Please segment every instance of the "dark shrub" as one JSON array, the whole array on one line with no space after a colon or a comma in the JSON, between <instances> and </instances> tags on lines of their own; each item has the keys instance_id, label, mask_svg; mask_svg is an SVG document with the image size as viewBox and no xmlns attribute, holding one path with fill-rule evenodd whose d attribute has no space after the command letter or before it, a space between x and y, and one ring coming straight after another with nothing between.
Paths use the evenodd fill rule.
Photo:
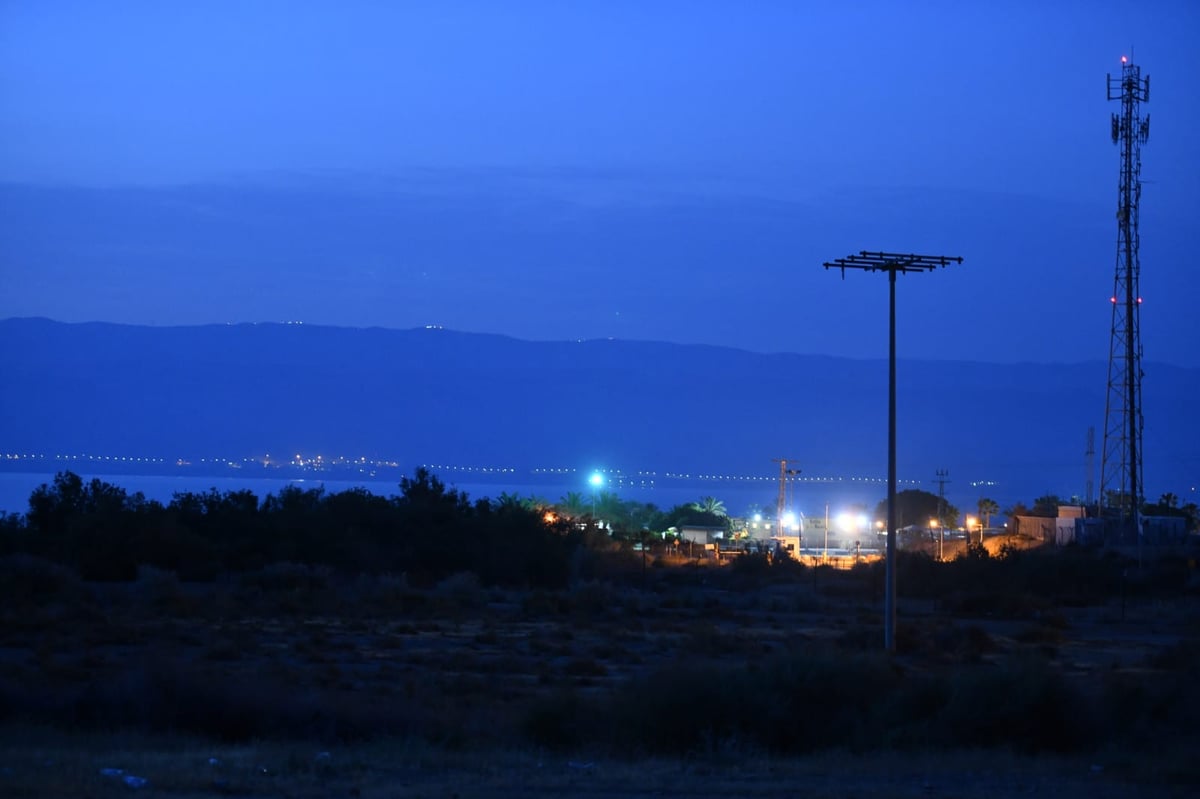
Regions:
<instances>
[{"instance_id":1,"label":"dark shrub","mask_svg":"<svg viewBox=\"0 0 1200 799\"><path fill-rule=\"evenodd\" d=\"M947 681L948 700L939 722L939 743L946 746L983 747L1007 747L1026 752L1070 752L1088 749L1097 742L1097 731L1091 705L1082 690L1042 661L1030 659L1020 659L1007 662L999 667L961 672Z\"/></svg>"},{"instance_id":2,"label":"dark shrub","mask_svg":"<svg viewBox=\"0 0 1200 799\"><path fill-rule=\"evenodd\" d=\"M23 554L13 554L0 559L0 599L6 607L43 604L53 601L60 601L77 597L83 592L83 585L77 573L70 568L39 557Z\"/></svg>"},{"instance_id":3,"label":"dark shrub","mask_svg":"<svg viewBox=\"0 0 1200 799\"><path fill-rule=\"evenodd\" d=\"M349 691L306 688L263 675L217 673L183 662L151 659L117 677L94 683L58 712L61 720L75 726L104 729L126 728L200 735L233 742L262 738L342 740L391 735L419 734L437 728L414 709L393 699L381 704L377 697L366 697Z\"/></svg>"},{"instance_id":4,"label":"dark shrub","mask_svg":"<svg viewBox=\"0 0 1200 799\"><path fill-rule=\"evenodd\" d=\"M290 591L309 592L324 589L329 585L330 570L326 567L289 562L271 563L259 571L244 574L240 581L243 586L260 588L265 591Z\"/></svg>"},{"instance_id":5,"label":"dark shrub","mask_svg":"<svg viewBox=\"0 0 1200 799\"><path fill-rule=\"evenodd\" d=\"M728 669L685 664L634 681L618 690L607 709L611 722L609 743L618 749L642 753L675 755L715 749L719 744L744 738L748 727L768 709L761 688L749 674Z\"/></svg>"},{"instance_id":6,"label":"dark shrub","mask_svg":"<svg viewBox=\"0 0 1200 799\"><path fill-rule=\"evenodd\" d=\"M895 686L898 677L884 658L822 651L776 654L752 669L685 664L630 683L617 691L612 704L616 744L654 753L675 754L710 750L729 742L749 743L775 752L798 753L824 748L872 748L883 735L878 697Z\"/></svg>"},{"instance_id":7,"label":"dark shrub","mask_svg":"<svg viewBox=\"0 0 1200 799\"><path fill-rule=\"evenodd\" d=\"M737 557L731 564L731 570L734 575L752 581L765 579L771 572L771 558L765 553L747 553Z\"/></svg>"},{"instance_id":8,"label":"dark shrub","mask_svg":"<svg viewBox=\"0 0 1200 799\"><path fill-rule=\"evenodd\" d=\"M574 689L563 688L546 697L534 700L521 723L521 731L528 740L537 745L556 750L574 749L584 743L588 737L595 737L595 730L590 730L586 736L585 731L589 719L596 719L596 709L588 706Z\"/></svg>"}]
</instances>

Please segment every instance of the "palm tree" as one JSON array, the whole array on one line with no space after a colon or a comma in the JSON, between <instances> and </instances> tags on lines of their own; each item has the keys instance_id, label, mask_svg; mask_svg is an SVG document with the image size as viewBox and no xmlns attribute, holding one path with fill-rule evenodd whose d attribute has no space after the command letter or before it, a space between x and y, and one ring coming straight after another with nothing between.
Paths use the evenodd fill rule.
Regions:
<instances>
[{"instance_id":1,"label":"palm tree","mask_svg":"<svg viewBox=\"0 0 1200 799\"><path fill-rule=\"evenodd\" d=\"M1023 502L1017 501L1008 508L1003 510L1003 514L1007 517L1030 515L1031 511Z\"/></svg>"},{"instance_id":2,"label":"palm tree","mask_svg":"<svg viewBox=\"0 0 1200 799\"><path fill-rule=\"evenodd\" d=\"M1190 502L1183 505L1180 510L1188 517L1188 527L1189 531L1194 532L1200 531L1200 509L1195 502Z\"/></svg>"},{"instance_id":3,"label":"palm tree","mask_svg":"<svg viewBox=\"0 0 1200 799\"><path fill-rule=\"evenodd\" d=\"M523 506L523 501L518 493L501 492L497 498L493 502L494 506L499 509L511 510Z\"/></svg>"},{"instance_id":4,"label":"palm tree","mask_svg":"<svg viewBox=\"0 0 1200 799\"><path fill-rule=\"evenodd\" d=\"M1057 516L1059 507L1064 503L1057 495L1051 494L1047 494L1035 499L1034 502L1033 514L1048 517L1053 517Z\"/></svg>"},{"instance_id":5,"label":"palm tree","mask_svg":"<svg viewBox=\"0 0 1200 799\"><path fill-rule=\"evenodd\" d=\"M715 516L726 517L727 513L724 503L711 496L704 496L697 502L692 503L691 507L696 511L711 514Z\"/></svg>"},{"instance_id":6,"label":"palm tree","mask_svg":"<svg viewBox=\"0 0 1200 799\"><path fill-rule=\"evenodd\" d=\"M539 513L543 513L552 507L552 503L544 497L536 495L531 495L521 500L521 504L525 509Z\"/></svg>"},{"instance_id":7,"label":"palm tree","mask_svg":"<svg viewBox=\"0 0 1200 799\"><path fill-rule=\"evenodd\" d=\"M598 520L605 520L608 530L618 529L625 530L628 526L626 503L614 492L606 491L600 491L595 496L596 516Z\"/></svg>"},{"instance_id":8,"label":"palm tree","mask_svg":"<svg viewBox=\"0 0 1200 799\"><path fill-rule=\"evenodd\" d=\"M590 501L584 497L583 493L571 491L565 494L559 501L557 505L558 510L561 515L567 518L578 518L587 514L590 507Z\"/></svg>"},{"instance_id":9,"label":"palm tree","mask_svg":"<svg viewBox=\"0 0 1200 799\"><path fill-rule=\"evenodd\" d=\"M980 498L977 505L977 509L980 516L983 520L983 529L990 528L990 519L993 514L999 513L1000 509L998 503L989 498Z\"/></svg>"}]
</instances>

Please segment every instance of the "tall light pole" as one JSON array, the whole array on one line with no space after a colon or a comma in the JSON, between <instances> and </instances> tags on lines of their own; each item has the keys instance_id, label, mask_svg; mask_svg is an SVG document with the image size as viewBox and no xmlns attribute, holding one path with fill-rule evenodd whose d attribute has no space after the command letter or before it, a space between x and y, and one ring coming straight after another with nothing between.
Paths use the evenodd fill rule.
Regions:
<instances>
[{"instance_id":1,"label":"tall light pole","mask_svg":"<svg viewBox=\"0 0 1200 799\"><path fill-rule=\"evenodd\" d=\"M603 485L604 480L603 475L599 472L594 472L590 475L589 480L592 490L591 496L592 500L592 515L593 523L595 523L596 514L595 510L596 496L596 492L599 487Z\"/></svg>"},{"instance_id":2,"label":"tall light pole","mask_svg":"<svg viewBox=\"0 0 1200 799\"><path fill-rule=\"evenodd\" d=\"M951 481L947 480L949 471L945 469L940 469L935 471L939 488L938 518L944 529L946 521L945 520L946 513L944 491L945 484ZM939 559L941 559L941 552L939 549Z\"/></svg>"},{"instance_id":3,"label":"tall light pole","mask_svg":"<svg viewBox=\"0 0 1200 799\"><path fill-rule=\"evenodd\" d=\"M825 526L824 547L822 560L823 562L827 561L828 541L828 533L830 521L829 509L829 505L827 501L825 511Z\"/></svg>"},{"instance_id":4,"label":"tall light pole","mask_svg":"<svg viewBox=\"0 0 1200 799\"><path fill-rule=\"evenodd\" d=\"M889 281L889 396L888 419L888 472L886 582L884 619L885 649L889 652L895 652L896 593L895 588L896 514L896 385L895 293L896 275L900 272L925 272L954 263L962 263L962 257L955 257L860 251L859 254L823 263L824 268L840 268L844 277L846 268L859 269L872 272L883 271L888 273Z\"/></svg>"}]
</instances>

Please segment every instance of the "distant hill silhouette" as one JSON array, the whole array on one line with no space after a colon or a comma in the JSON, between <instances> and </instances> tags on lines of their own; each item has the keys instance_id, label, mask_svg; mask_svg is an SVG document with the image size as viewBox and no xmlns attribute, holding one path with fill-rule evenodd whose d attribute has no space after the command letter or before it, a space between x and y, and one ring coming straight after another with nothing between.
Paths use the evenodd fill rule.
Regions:
<instances>
[{"instance_id":1,"label":"distant hill silhouette","mask_svg":"<svg viewBox=\"0 0 1200 799\"><path fill-rule=\"evenodd\" d=\"M618 468L771 475L778 457L799 458L805 475L884 476L886 468L886 362L791 354L762 355L728 348L614 340L539 342L445 330L350 329L306 325L248 324L157 328L96 323L67 324L41 319L0 320L0 452L75 452L194 457L308 454L390 457L405 463L495 464L523 468L602 465ZM1028 492L1082 493L1085 485L1086 427L1096 426L1096 468L1099 472L1107 364L996 364L902 360L899 366L899 466L902 478L929 479L936 468L950 468L955 481L990 480ZM1147 494L1175 491L1186 501L1200 469L1199 370L1147 363L1145 378Z\"/></svg>"}]
</instances>

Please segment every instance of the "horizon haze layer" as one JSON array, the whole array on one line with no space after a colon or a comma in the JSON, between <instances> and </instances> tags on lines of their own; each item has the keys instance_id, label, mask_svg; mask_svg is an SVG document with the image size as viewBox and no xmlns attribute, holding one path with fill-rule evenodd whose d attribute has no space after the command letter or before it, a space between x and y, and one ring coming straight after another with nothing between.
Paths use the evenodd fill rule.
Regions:
<instances>
[{"instance_id":1,"label":"horizon haze layer","mask_svg":"<svg viewBox=\"0 0 1200 799\"><path fill-rule=\"evenodd\" d=\"M165 327L2 320L0 332L0 451L222 456L240 459L265 452L383 456L411 464L497 464L526 470L560 466L773 477L780 456L798 461L806 477L839 476L878 479L885 475L887 363L812 355L755 353L711 346L611 340L544 342L426 328L405 331L278 324ZM901 359L898 368L899 469L902 477L929 481L937 469L950 469L954 480L947 496L965 506L982 496L1028 502L1041 493L1084 496L1087 477L1086 428L1096 427L1095 487L1098 492L1106 364L997 364ZM1150 364L1145 386L1145 473L1149 499L1170 491L1192 502L1200 466L1200 423L1189 399L1200 395L1200 370Z\"/></svg>"},{"instance_id":2,"label":"horizon haze layer","mask_svg":"<svg viewBox=\"0 0 1200 799\"><path fill-rule=\"evenodd\" d=\"M1106 169L1087 202L1034 193L885 186L808 186L777 180L726 180L640 172L457 169L380 174L286 175L176 186L90 187L0 183L0 254L6 274L0 316L169 326L263 320L402 329L429 325L543 341L612 338L730 346L757 352L807 352L859 358L887 356L887 282L877 276L826 271L820 264L865 248L963 255L964 262L933 274L904 276L896 287L899 353L908 357L999 362L1080 362L1108 357L1114 232ZM1200 367L1200 349L1192 343L1189 298L1200 293L1200 273L1179 268L1193 230L1184 217L1146 200L1142 222L1142 344L1148 359Z\"/></svg>"}]
</instances>

